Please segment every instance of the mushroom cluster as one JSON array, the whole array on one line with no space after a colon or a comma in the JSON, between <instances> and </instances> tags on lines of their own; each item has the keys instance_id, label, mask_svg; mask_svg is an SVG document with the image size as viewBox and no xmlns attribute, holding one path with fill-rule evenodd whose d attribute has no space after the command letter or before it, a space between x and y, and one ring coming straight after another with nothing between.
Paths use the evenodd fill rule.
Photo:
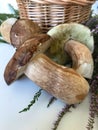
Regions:
<instances>
[{"instance_id":1,"label":"mushroom cluster","mask_svg":"<svg viewBox=\"0 0 98 130\"><path fill-rule=\"evenodd\" d=\"M75 23L61 24L54 27L45 34L42 33L42 31L38 25L34 22L30 20L18 19L14 19L12 18L7 20L3 23L2 24L0 28L1 33L4 39L15 47L16 47L16 51L15 53L7 65L5 69L4 76L6 83L9 85L14 81L20 76L24 74L31 80L41 87L41 88L45 90L54 96L54 97L59 98L68 104L73 104L80 103L87 95L89 91L89 85L87 79L91 79L92 77L94 66L93 62L92 53L94 49L94 42L93 37L91 34L90 29L81 24ZM66 63L70 63L68 62L71 61L70 67L66 66Z\"/></svg>"}]
</instances>

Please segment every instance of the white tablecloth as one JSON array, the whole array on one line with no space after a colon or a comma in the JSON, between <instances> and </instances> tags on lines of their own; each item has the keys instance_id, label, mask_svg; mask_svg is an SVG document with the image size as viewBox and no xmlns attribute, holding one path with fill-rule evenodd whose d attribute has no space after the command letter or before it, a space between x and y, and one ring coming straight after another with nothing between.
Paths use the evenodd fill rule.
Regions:
<instances>
[{"instance_id":1,"label":"white tablecloth","mask_svg":"<svg viewBox=\"0 0 98 130\"><path fill-rule=\"evenodd\" d=\"M6 84L3 76L5 68L8 62L12 56L14 54L15 50L12 46L8 44L0 43L0 130L51 130L55 121L56 120L59 113L65 105L66 104L59 100L57 100L48 108L47 109L47 105L51 96L47 92L43 91L41 96L38 101L34 105L28 112L20 113L18 112L28 105L31 100L32 100L34 95L40 88L34 84L34 83L24 76L24 77L16 81L9 86ZM86 130L85 126L87 125L88 114L89 104L89 98L87 97L84 101L79 107L69 114L65 115L60 124L58 130ZM7 4L7 3L11 3L16 9L17 7L17 5L15 0L9 0L3 1L5 0L0 0L0 13L3 12L11 12L8 7ZM98 123L96 123L96 127L93 129L96 130L98 129Z\"/></svg>"}]
</instances>

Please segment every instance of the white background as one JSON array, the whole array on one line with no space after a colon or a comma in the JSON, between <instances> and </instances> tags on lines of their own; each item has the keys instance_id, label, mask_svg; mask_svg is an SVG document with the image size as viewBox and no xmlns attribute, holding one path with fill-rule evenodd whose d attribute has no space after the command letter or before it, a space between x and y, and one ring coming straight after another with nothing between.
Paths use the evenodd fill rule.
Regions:
<instances>
[{"instance_id":1,"label":"white background","mask_svg":"<svg viewBox=\"0 0 98 130\"><path fill-rule=\"evenodd\" d=\"M0 13L3 12L7 13L5 12L11 13L11 9L10 11L8 5L9 3L14 6L14 8L17 8L17 5L16 0L0 0Z\"/></svg>"},{"instance_id":2,"label":"white background","mask_svg":"<svg viewBox=\"0 0 98 130\"><path fill-rule=\"evenodd\" d=\"M12 85L8 86L6 84L3 76L4 70L8 62L14 53L15 51L13 47L8 44L1 43L0 46L0 130L51 130L52 126L53 128L53 123L56 119L60 110L62 110L63 106L65 105L62 101L58 100L53 103L50 107L51 108L47 108L47 103L48 103L51 96L51 95L47 94L49 93L43 92L38 102L32 107L30 111L27 111L29 112L19 114L18 112L22 109L27 106L32 99L36 91L37 92L39 89L39 87L35 85L35 84L25 77L22 78L22 79L15 81ZM70 114L65 115L59 126L58 130L87 130L85 129L87 118L88 120L88 111L89 103L88 105L89 100L87 97L82 104ZM17 7L17 5L15 0L0 0L0 13L3 12L7 13L11 13L7 4L7 3L11 3L16 9ZM97 130L98 128L98 119L97 122L94 128L94 130ZM95 9L98 3L98 2L93 7L95 10L96 13L98 11Z\"/></svg>"}]
</instances>

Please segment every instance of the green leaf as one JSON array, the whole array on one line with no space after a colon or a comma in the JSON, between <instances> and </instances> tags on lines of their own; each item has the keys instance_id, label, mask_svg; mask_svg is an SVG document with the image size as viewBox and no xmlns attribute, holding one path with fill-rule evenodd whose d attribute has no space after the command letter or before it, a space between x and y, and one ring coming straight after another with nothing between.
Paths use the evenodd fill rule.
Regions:
<instances>
[{"instance_id":1,"label":"green leaf","mask_svg":"<svg viewBox=\"0 0 98 130\"><path fill-rule=\"evenodd\" d=\"M9 18L18 18L19 16L15 14L12 14L0 13L0 26L2 23L3 22Z\"/></svg>"},{"instance_id":2,"label":"green leaf","mask_svg":"<svg viewBox=\"0 0 98 130\"><path fill-rule=\"evenodd\" d=\"M1 39L0 38L0 42L3 43L7 43L5 40Z\"/></svg>"},{"instance_id":3,"label":"green leaf","mask_svg":"<svg viewBox=\"0 0 98 130\"><path fill-rule=\"evenodd\" d=\"M19 18L19 11L13 8L13 7L10 3L9 6L13 12L14 13L9 14L11 13L0 13L0 26L1 24L1 23L5 21L6 19L11 18Z\"/></svg>"},{"instance_id":4,"label":"green leaf","mask_svg":"<svg viewBox=\"0 0 98 130\"><path fill-rule=\"evenodd\" d=\"M10 4L8 4L10 8L13 12L14 14L18 16L19 15L19 11L13 8L14 7Z\"/></svg>"}]
</instances>

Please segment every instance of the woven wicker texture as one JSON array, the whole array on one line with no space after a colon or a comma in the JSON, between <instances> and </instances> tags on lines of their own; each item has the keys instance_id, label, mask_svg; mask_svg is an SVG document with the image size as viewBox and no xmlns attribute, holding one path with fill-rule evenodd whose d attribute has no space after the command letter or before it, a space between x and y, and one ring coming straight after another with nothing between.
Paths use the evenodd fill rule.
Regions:
<instances>
[{"instance_id":1,"label":"woven wicker texture","mask_svg":"<svg viewBox=\"0 0 98 130\"><path fill-rule=\"evenodd\" d=\"M31 19L39 24L40 27L42 28L43 32L46 32L53 27L59 24L64 23L74 22L81 23L86 21L89 17L91 9L92 4L96 1L94 0L16 0L17 2L20 14L20 18L29 19Z\"/></svg>"}]
</instances>

